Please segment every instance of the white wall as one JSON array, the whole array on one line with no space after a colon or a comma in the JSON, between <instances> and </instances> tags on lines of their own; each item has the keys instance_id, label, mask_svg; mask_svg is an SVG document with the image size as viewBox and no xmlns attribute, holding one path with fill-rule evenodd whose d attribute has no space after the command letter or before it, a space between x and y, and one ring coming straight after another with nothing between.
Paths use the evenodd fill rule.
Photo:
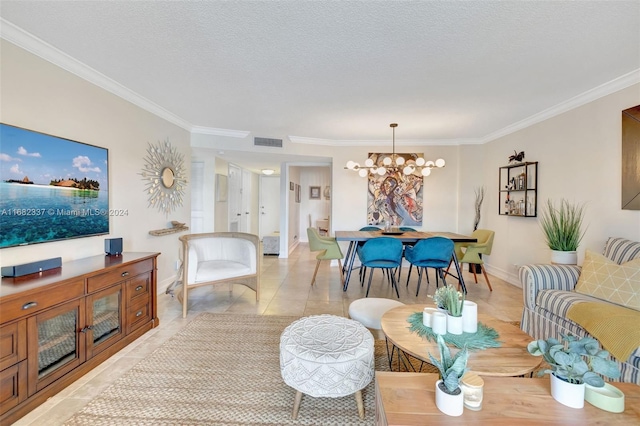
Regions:
<instances>
[{"instance_id":1,"label":"white wall","mask_svg":"<svg viewBox=\"0 0 640 426\"><path fill-rule=\"evenodd\" d=\"M517 265L550 262L550 253L544 242L537 218L498 216L498 168L508 163L508 157L515 151L525 151L526 161L538 161L538 215L542 206L548 198L556 202L563 198L574 202L586 204L586 234L578 250L580 265L584 257L585 248L601 252L607 237L624 237L640 242L640 211L621 210L621 111L640 103L640 85L635 85L592 102L484 145L484 181L487 191L483 212L483 226L496 231L493 253L488 258L490 272L516 283Z\"/></svg>"},{"instance_id":2,"label":"white wall","mask_svg":"<svg viewBox=\"0 0 640 426\"><path fill-rule=\"evenodd\" d=\"M301 209L301 203L296 203L296 192L294 188L294 191L288 191L289 196L287 201L288 207L288 214L285 216L285 212L281 211L282 218L281 221L281 229L287 229L287 253L291 253L292 250L296 248L300 241L302 235L301 230L302 228L300 215ZM286 171L287 169L286 178L289 182L300 185L301 179L301 171L302 167L294 166L290 166L285 169ZM303 196L303 188L300 188L301 193L300 195L301 201ZM306 226L305 228L304 235L306 235ZM281 249L281 258L283 252Z\"/></svg>"},{"instance_id":3,"label":"white wall","mask_svg":"<svg viewBox=\"0 0 640 426\"><path fill-rule=\"evenodd\" d=\"M158 286L160 292L175 279L175 263L179 254L179 233L159 237L149 235L147 231L169 227L171 219L190 224L190 186L186 187L184 204L168 216L147 206L147 196L140 173L144 164L148 143L156 144L167 139L184 155L186 172L190 176L190 137L188 132L84 80L1 39L0 80L2 89L0 93L1 115L0 120L5 123L102 147L109 148L109 184L110 208L128 210L128 216L110 218L110 235L46 243L0 250L0 264L4 266L61 256L62 262L104 253L104 238L123 237L125 251L150 252L161 252L158 265Z\"/></svg>"}]
</instances>

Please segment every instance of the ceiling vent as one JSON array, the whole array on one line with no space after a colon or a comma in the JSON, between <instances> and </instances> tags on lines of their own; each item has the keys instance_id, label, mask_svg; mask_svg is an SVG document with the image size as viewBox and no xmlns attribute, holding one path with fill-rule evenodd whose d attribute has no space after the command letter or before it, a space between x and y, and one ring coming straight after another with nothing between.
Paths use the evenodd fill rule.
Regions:
<instances>
[{"instance_id":1,"label":"ceiling vent","mask_svg":"<svg viewBox=\"0 0 640 426\"><path fill-rule=\"evenodd\" d=\"M283 143L282 139L265 138L259 137L254 137L254 145L256 146L260 146L275 147L282 148L283 144Z\"/></svg>"}]
</instances>

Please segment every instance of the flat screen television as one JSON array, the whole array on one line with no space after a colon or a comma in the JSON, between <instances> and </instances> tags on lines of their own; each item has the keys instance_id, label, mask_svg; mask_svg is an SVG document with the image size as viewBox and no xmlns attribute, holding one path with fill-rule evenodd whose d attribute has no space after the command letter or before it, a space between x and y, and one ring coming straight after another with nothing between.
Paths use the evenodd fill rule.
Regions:
<instances>
[{"instance_id":1,"label":"flat screen television","mask_svg":"<svg viewBox=\"0 0 640 426\"><path fill-rule=\"evenodd\" d=\"M108 149L0 123L0 249L9 247L109 234Z\"/></svg>"}]
</instances>

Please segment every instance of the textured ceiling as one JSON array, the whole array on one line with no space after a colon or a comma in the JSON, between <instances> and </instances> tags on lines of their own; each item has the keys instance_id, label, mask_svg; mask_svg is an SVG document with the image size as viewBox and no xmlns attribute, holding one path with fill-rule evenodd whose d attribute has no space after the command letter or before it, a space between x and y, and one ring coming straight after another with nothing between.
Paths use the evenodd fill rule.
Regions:
<instances>
[{"instance_id":1,"label":"textured ceiling","mask_svg":"<svg viewBox=\"0 0 640 426\"><path fill-rule=\"evenodd\" d=\"M474 1L110 1L1 1L1 17L195 126L250 131L252 136L283 138L290 136L335 140L389 140L389 122L398 122L397 139L449 143L480 139L640 68L640 1Z\"/></svg>"}]
</instances>

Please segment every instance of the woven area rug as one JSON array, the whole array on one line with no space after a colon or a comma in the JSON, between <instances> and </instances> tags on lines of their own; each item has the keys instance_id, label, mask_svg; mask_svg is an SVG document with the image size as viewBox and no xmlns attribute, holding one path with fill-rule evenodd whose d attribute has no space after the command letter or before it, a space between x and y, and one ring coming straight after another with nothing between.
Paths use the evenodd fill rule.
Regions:
<instances>
[{"instance_id":1,"label":"woven area rug","mask_svg":"<svg viewBox=\"0 0 640 426\"><path fill-rule=\"evenodd\" d=\"M371 425L375 423L375 407L374 380L363 391L366 419L359 420L354 396L338 398L323 398L303 397L297 421L290 418L296 392L282 381L279 364L279 339L282 332L296 317L222 314L202 313L149 356L141 361L66 422L65 425L269 425ZM389 371L384 341L376 341L376 370Z\"/></svg>"}]
</instances>

